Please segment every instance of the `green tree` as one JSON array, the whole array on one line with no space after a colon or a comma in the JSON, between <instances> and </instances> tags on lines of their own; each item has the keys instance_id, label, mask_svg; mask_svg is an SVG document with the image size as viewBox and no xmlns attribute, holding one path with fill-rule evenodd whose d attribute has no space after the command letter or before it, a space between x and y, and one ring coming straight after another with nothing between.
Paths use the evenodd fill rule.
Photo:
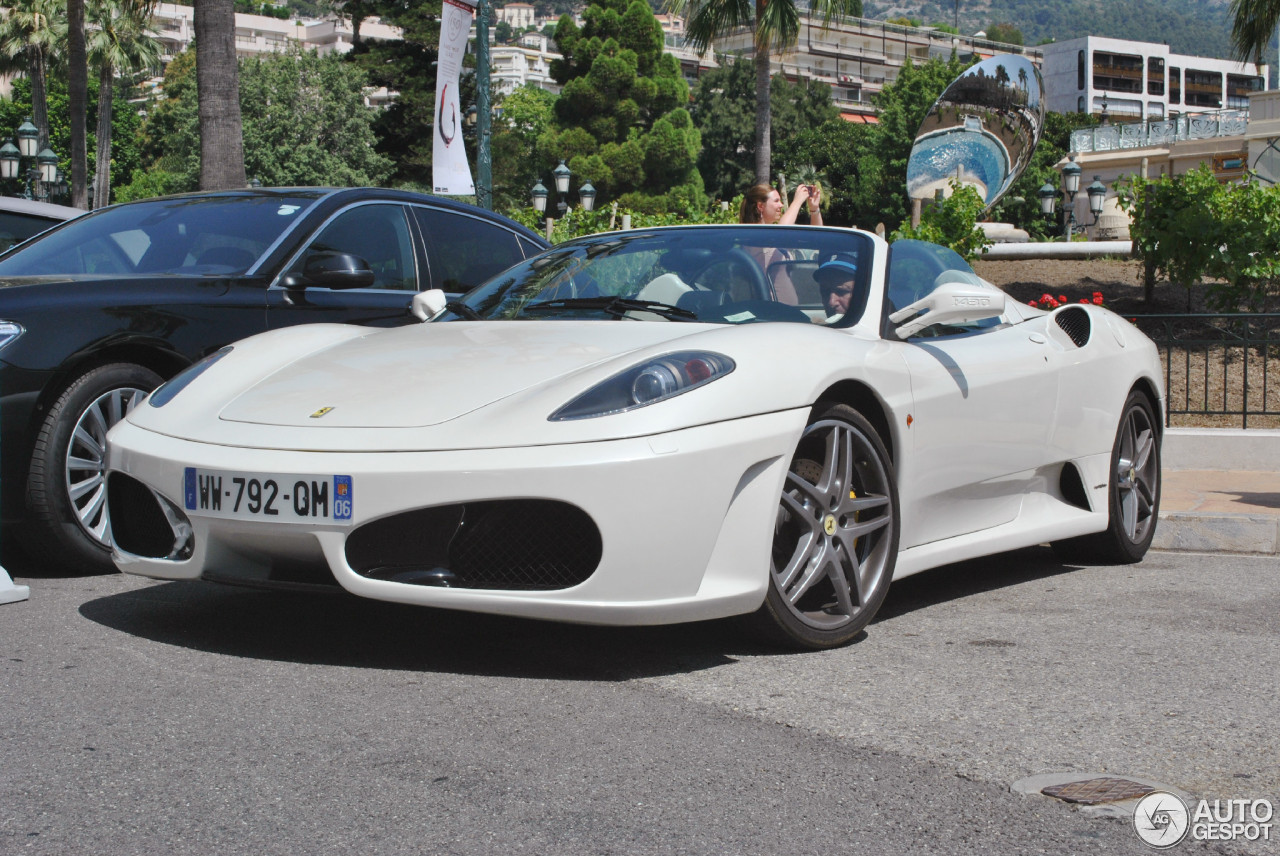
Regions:
<instances>
[{"instance_id":1,"label":"green tree","mask_svg":"<svg viewBox=\"0 0 1280 856\"><path fill-rule=\"evenodd\" d=\"M362 71L335 55L320 57L316 52L295 50L243 60L239 74L247 173L267 185L376 185L384 183L393 169L390 160L374 150L373 122L377 111L364 105L362 93L367 81ZM139 179L147 186L161 185L168 193L193 189L198 182L200 153L198 115L192 103L193 89L189 62L174 68L180 57L171 63L166 75L167 98L148 121L147 133L156 167L151 176Z\"/></svg>"},{"instance_id":2,"label":"green tree","mask_svg":"<svg viewBox=\"0 0 1280 856\"><path fill-rule=\"evenodd\" d=\"M8 60L7 65L10 69L21 68L31 82L31 99L32 119L40 133L39 144L42 148L49 142L49 123L46 70L48 63L65 39L67 27L65 5L53 0L18 0L0 20L0 54Z\"/></svg>"},{"instance_id":3,"label":"green tree","mask_svg":"<svg viewBox=\"0 0 1280 856\"><path fill-rule=\"evenodd\" d=\"M295 50L241 60L241 111L245 118L246 173L270 186L323 185L350 186L383 184L392 172L391 160L375 152L372 125L377 111L363 103L363 92L368 80L363 72L335 55L320 56L314 51Z\"/></svg>"},{"instance_id":4,"label":"green tree","mask_svg":"<svg viewBox=\"0 0 1280 856\"><path fill-rule=\"evenodd\" d=\"M87 44L89 63L98 70L98 117L96 133L95 174L93 185L95 206L104 206L110 203L114 85L117 73L126 77L137 71L152 71L160 67L160 44L147 27L154 7L154 0L92 0L87 7Z\"/></svg>"},{"instance_id":5,"label":"green tree","mask_svg":"<svg viewBox=\"0 0 1280 856\"><path fill-rule=\"evenodd\" d=\"M1014 45L1024 45L1023 34L1017 27L1010 23L1004 22L996 22L990 24L986 30L987 38L992 41Z\"/></svg>"},{"instance_id":6,"label":"green tree","mask_svg":"<svg viewBox=\"0 0 1280 856\"><path fill-rule=\"evenodd\" d=\"M721 199L731 199L755 181L754 152L744 144L753 137L755 90L754 66L746 61L734 62L725 56L718 67L702 75L694 91L692 117L702 137L703 148L698 160L698 168L710 194ZM794 84L779 75L771 84L771 129L776 148L773 168L789 163L780 153L788 152L792 140L802 132L838 118L838 112L832 103L828 85L806 79Z\"/></svg>"},{"instance_id":7,"label":"green tree","mask_svg":"<svg viewBox=\"0 0 1280 856\"><path fill-rule=\"evenodd\" d=\"M532 84L526 84L506 95L500 100L501 115L495 118L491 139L494 193L494 211L527 205L531 187L543 177L538 168L537 152L539 139L553 124L555 95Z\"/></svg>"},{"instance_id":8,"label":"green tree","mask_svg":"<svg viewBox=\"0 0 1280 856\"><path fill-rule=\"evenodd\" d=\"M590 180L603 198L628 199L629 204L661 209L671 205L704 205L705 195L696 163L702 140L688 113L688 87L673 56L664 53L662 32L650 6L642 0L596 0L583 13L584 25L580 30L569 16L563 16L556 28L556 42L564 57L552 63L551 74L564 87L554 106L558 127L544 132L537 146L541 170L548 171L563 157L577 178Z\"/></svg>"},{"instance_id":9,"label":"green tree","mask_svg":"<svg viewBox=\"0 0 1280 856\"><path fill-rule=\"evenodd\" d=\"M754 4L739 0L670 0L669 7L678 14L688 9L686 37L699 51L705 51L714 39L743 27L749 27L754 32L754 58L756 89L755 124L755 182L769 183L772 156L771 69L772 54L795 45L799 35L800 15L797 0L755 0ZM862 0L810 0L808 7L810 14L820 17L825 26L837 15L858 16L862 14Z\"/></svg>"},{"instance_id":10,"label":"green tree","mask_svg":"<svg viewBox=\"0 0 1280 856\"><path fill-rule=\"evenodd\" d=\"M394 170L389 182L399 185L430 188L432 184L432 159L436 70L440 32L441 0L426 0L419 4L389 4L382 14L384 22L400 27L403 37L400 41L364 41L347 54L347 60L364 70L371 86L388 88L398 93L394 101L378 115L374 128L377 139L376 151L393 162ZM463 86L474 86L474 82L464 77ZM462 99L463 106L472 103Z\"/></svg>"}]
</instances>

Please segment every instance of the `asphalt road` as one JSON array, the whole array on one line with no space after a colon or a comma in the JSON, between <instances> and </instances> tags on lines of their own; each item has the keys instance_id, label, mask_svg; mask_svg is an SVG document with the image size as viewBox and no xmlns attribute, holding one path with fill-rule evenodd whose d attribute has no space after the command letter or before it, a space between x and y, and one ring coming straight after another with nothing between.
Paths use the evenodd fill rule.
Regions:
<instances>
[{"instance_id":1,"label":"asphalt road","mask_svg":"<svg viewBox=\"0 0 1280 856\"><path fill-rule=\"evenodd\" d=\"M880 617L858 643L830 653L782 653L756 645L734 622L645 629L575 627L447 613L337 597L294 595L113 576L14 575L33 588L31 600L0 609L0 854L646 854L1149 853L1127 822L1088 816L1059 801L1011 793L1011 782L1041 772L1100 772L1148 777L1202 797L1280 799L1280 699L1280 559L1153 552L1140 566L1068 569L1039 549L933 571L895 584ZM1276 841L1264 844L1184 842L1174 853L1280 853Z\"/></svg>"}]
</instances>

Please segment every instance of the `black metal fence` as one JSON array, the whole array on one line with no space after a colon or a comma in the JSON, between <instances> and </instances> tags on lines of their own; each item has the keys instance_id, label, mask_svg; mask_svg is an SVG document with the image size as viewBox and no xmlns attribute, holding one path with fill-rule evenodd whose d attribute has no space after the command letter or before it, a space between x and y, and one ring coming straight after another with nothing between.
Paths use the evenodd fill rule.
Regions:
<instances>
[{"instance_id":1,"label":"black metal fence","mask_svg":"<svg viewBox=\"0 0 1280 856\"><path fill-rule=\"evenodd\" d=\"M1240 314L1181 314L1137 316L1129 318L1158 345L1164 366L1167 407L1166 423L1171 424L1174 416L1217 417L1233 421L1238 418L1243 429L1249 427L1249 419L1274 424L1274 420L1264 417L1280 417L1280 314L1244 313Z\"/></svg>"}]
</instances>

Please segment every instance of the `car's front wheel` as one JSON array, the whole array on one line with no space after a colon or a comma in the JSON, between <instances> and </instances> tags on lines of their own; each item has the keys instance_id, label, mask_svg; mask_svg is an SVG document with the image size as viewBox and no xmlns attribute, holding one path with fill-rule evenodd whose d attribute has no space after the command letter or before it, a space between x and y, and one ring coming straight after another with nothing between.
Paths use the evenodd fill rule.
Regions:
<instances>
[{"instance_id":1,"label":"car's front wheel","mask_svg":"<svg viewBox=\"0 0 1280 856\"><path fill-rule=\"evenodd\" d=\"M877 431L861 414L844 404L817 405L791 461L775 521L769 588L756 618L768 634L790 645L809 648L827 648L847 643L863 630L883 602L893 575L898 546L899 524L898 498L892 462Z\"/></svg>"},{"instance_id":2,"label":"car's front wheel","mask_svg":"<svg viewBox=\"0 0 1280 856\"><path fill-rule=\"evenodd\" d=\"M110 572L110 527L106 504L106 433L163 380L155 372L135 364L119 363L97 367L82 374L67 385L51 407L37 435L28 474L27 495L30 530L23 534L40 550L39 555L67 569L83 572Z\"/></svg>"}]
</instances>

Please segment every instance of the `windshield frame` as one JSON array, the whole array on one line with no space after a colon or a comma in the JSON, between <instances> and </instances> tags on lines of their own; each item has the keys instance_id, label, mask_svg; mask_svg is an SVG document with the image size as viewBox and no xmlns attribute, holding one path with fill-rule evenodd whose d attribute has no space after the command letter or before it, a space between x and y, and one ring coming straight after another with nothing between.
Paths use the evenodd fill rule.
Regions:
<instances>
[{"instance_id":1,"label":"windshield frame","mask_svg":"<svg viewBox=\"0 0 1280 856\"><path fill-rule=\"evenodd\" d=\"M659 320L660 314L637 309L620 313L602 308L601 298L617 297L626 300L650 300L697 313L694 320L704 323L735 324L771 321L817 323L838 329L857 325L868 304L876 250L875 237L857 230L807 226L733 225L674 226L600 233L561 243L509 269L462 296L458 301L479 313L484 320L539 320L632 318L640 320ZM858 259L853 305L842 316L832 319L813 275L818 266L838 252ZM522 307L563 300L561 311L525 313ZM438 321L468 320L461 311L447 310ZM786 284L777 276L786 272ZM582 298L580 309L572 304ZM795 291L785 293L788 283Z\"/></svg>"}]
</instances>

